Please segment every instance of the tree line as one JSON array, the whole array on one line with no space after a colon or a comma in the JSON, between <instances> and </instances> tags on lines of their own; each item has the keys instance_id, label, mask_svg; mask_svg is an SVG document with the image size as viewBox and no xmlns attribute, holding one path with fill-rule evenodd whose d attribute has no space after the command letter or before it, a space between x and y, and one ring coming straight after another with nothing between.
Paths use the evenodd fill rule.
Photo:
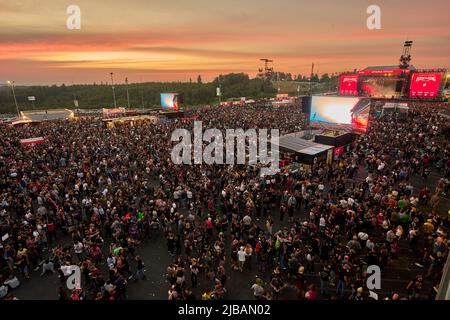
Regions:
<instances>
[{"instance_id":1,"label":"tree line","mask_svg":"<svg viewBox=\"0 0 450 320\"><path fill-rule=\"evenodd\" d=\"M205 105L219 102L215 89L220 86L222 95L221 100L237 97L260 98L275 96L276 90L270 81L257 78L250 79L248 75L243 73L232 73L219 76L209 83L202 83L200 75L195 82L152 82L128 84L128 89L131 108L155 108L160 106L160 93L180 93L184 94L186 106ZM48 86L15 86L15 92L20 110L33 110L33 104L35 109L68 108L75 108L74 100L78 100L78 108L109 108L114 106L112 87L107 84L97 84L67 85L63 84ZM0 90L0 113L16 112L12 91L8 86L2 86ZM127 84L114 84L117 107L127 107ZM35 96L35 102L28 101L29 96Z\"/></svg>"},{"instance_id":2,"label":"tree line","mask_svg":"<svg viewBox=\"0 0 450 320\"><path fill-rule=\"evenodd\" d=\"M297 86L298 82L309 82L309 77L298 75L294 76L290 73L278 72L273 74L272 79L251 78L245 73L232 73L218 76L212 82L204 83L199 75L195 81L183 82L153 82L122 84L114 84L117 107L128 107L126 90L128 86L131 108L158 108L160 104L160 93L169 92L184 94L186 106L193 106L217 103L219 99L216 93L216 88L220 86L222 101L232 98L244 97L255 99L273 97L279 91L281 81L287 84L281 88L283 93L298 94L305 94L309 92L309 87ZM79 108L86 109L110 108L114 106L112 89L109 84L93 84L38 86L15 86L15 92L20 110L63 108L77 108L74 102L76 100ZM313 89L313 93L329 91L337 87L339 75L335 73L330 75L326 73L320 76L315 73L311 78L311 82L316 84ZM2 86L0 90L0 113L14 113L16 109L11 89L7 86ZM36 101L28 101L28 96L34 96Z\"/></svg>"}]
</instances>

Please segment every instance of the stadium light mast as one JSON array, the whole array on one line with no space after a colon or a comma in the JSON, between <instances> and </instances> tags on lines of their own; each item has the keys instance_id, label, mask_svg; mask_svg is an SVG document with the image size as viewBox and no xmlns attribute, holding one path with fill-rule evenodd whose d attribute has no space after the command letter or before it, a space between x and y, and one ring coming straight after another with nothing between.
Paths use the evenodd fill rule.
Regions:
<instances>
[{"instance_id":1,"label":"stadium light mast","mask_svg":"<svg viewBox=\"0 0 450 320\"><path fill-rule=\"evenodd\" d=\"M400 58L400 63L399 68L402 69L407 69L410 65L411 58L411 54L410 54L413 41L405 41L404 43L403 50L402 54Z\"/></svg>"},{"instance_id":2,"label":"stadium light mast","mask_svg":"<svg viewBox=\"0 0 450 320\"><path fill-rule=\"evenodd\" d=\"M403 78L403 82L400 95L404 97L405 93L407 84L407 76L406 70L408 70L410 66L411 58L411 48L413 43L414 42L409 40L404 42L404 44L402 54L399 60L400 64L399 63L399 67L402 71L401 76Z\"/></svg>"},{"instance_id":3,"label":"stadium light mast","mask_svg":"<svg viewBox=\"0 0 450 320\"><path fill-rule=\"evenodd\" d=\"M272 80L273 72L274 74L273 61L275 60L264 58L262 58L259 60L264 62L264 67L263 69L259 69L260 73L259 75L264 79L267 80L267 79Z\"/></svg>"},{"instance_id":4,"label":"stadium light mast","mask_svg":"<svg viewBox=\"0 0 450 320\"><path fill-rule=\"evenodd\" d=\"M14 100L16 108L17 116L20 117L20 114L18 105L15 93L14 86L14 81L9 81L8 79L7 84L11 87L12 91Z\"/></svg>"},{"instance_id":5,"label":"stadium light mast","mask_svg":"<svg viewBox=\"0 0 450 320\"><path fill-rule=\"evenodd\" d=\"M128 83L128 79L126 76L125 80L126 86L127 100L127 104L129 110L130 108L130 103L129 96Z\"/></svg>"},{"instance_id":6,"label":"stadium light mast","mask_svg":"<svg viewBox=\"0 0 450 320\"><path fill-rule=\"evenodd\" d=\"M114 85L113 74L113 72L110 73L111 78L111 82L113 95L114 107L115 108L117 107L116 100Z\"/></svg>"},{"instance_id":7,"label":"stadium light mast","mask_svg":"<svg viewBox=\"0 0 450 320\"><path fill-rule=\"evenodd\" d=\"M222 101L221 100L222 93L221 89L220 74L218 77L218 92L219 106L220 106Z\"/></svg>"},{"instance_id":8,"label":"stadium light mast","mask_svg":"<svg viewBox=\"0 0 450 320\"><path fill-rule=\"evenodd\" d=\"M311 68L311 72L309 82L310 82L309 85L309 94L311 97L312 93L312 80L314 73L314 62L312 62Z\"/></svg>"}]
</instances>

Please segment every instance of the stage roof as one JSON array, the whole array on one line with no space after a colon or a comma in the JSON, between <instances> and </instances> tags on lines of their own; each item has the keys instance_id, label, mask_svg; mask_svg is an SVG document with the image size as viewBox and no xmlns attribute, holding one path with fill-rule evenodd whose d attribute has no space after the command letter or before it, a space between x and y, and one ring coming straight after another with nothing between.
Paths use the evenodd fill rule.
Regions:
<instances>
[{"instance_id":1,"label":"stage roof","mask_svg":"<svg viewBox=\"0 0 450 320\"><path fill-rule=\"evenodd\" d=\"M279 147L286 149L292 152L300 153L310 155L314 155L333 148L332 146L325 145L313 142L312 140L308 140L301 138L305 135L305 131L301 131L303 132L298 132L281 136L279 139ZM315 133L320 132L320 130L315 130L314 129Z\"/></svg>"},{"instance_id":2,"label":"stage roof","mask_svg":"<svg viewBox=\"0 0 450 320\"><path fill-rule=\"evenodd\" d=\"M406 70L399 68L399 66L395 65L393 66L370 66L362 70L357 71L358 75L377 75L396 74L400 74L404 72L406 73L410 73L412 71L416 70L413 66L409 66Z\"/></svg>"},{"instance_id":3,"label":"stage roof","mask_svg":"<svg viewBox=\"0 0 450 320\"><path fill-rule=\"evenodd\" d=\"M48 110L41 110L21 111L21 120L24 120L32 122L37 122L57 120L65 120L74 117L74 112L68 109L52 109Z\"/></svg>"},{"instance_id":4,"label":"stage roof","mask_svg":"<svg viewBox=\"0 0 450 320\"><path fill-rule=\"evenodd\" d=\"M362 70L387 70L400 69L398 65L394 65L392 66L370 66ZM411 70L415 70L414 66L409 66L408 69Z\"/></svg>"}]
</instances>

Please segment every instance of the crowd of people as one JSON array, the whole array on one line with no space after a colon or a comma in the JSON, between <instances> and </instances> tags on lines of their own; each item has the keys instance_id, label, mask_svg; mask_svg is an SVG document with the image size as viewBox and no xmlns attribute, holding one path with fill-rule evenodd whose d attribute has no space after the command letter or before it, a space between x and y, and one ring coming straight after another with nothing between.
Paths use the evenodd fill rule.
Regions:
<instances>
[{"instance_id":1,"label":"crowd of people","mask_svg":"<svg viewBox=\"0 0 450 320\"><path fill-rule=\"evenodd\" d=\"M382 296L391 299L421 299L433 297L448 253L448 236L450 216L440 214L439 205L442 198L449 196L450 153L445 120L437 111L448 107L439 105L428 108L416 103L402 122L391 115L371 121L369 132L358 137L341 157L329 164L318 161L295 170L285 169L273 176L261 178L257 167L244 165L175 165L171 160L171 134L175 128L192 128L192 120L177 120L108 129L98 120L41 123L35 126L0 127L0 233L2 237L0 267L2 273L0 298L13 300L15 287L27 285L28 278L54 273L62 283L55 294L61 300L95 299L100 300L127 299L128 282L146 280L146 262L138 254L142 244L156 236L165 235L167 242L167 253L173 262L166 269L169 300L227 299L230 275L246 276L251 283L246 289L257 299L281 299L291 291L297 299L369 299L365 284L367 265L377 265L388 275L403 257L417 267L417 277L405 280L404 287L393 288ZM191 112L203 123L203 129L252 128L279 129L282 135L307 128L306 115L297 107L274 108L206 107ZM73 272L73 266L79 266L83 276L81 287L68 291L65 283ZM45 143L31 147L21 147L19 139L44 136ZM436 183L427 181L433 172L441 176ZM425 187L415 188L413 179L419 179Z\"/></svg>"}]
</instances>

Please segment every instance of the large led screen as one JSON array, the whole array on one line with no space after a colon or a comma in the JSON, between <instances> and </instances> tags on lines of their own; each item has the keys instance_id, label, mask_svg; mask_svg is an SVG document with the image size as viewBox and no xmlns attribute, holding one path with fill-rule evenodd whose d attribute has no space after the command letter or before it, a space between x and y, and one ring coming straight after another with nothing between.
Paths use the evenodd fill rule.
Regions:
<instances>
[{"instance_id":1,"label":"large led screen","mask_svg":"<svg viewBox=\"0 0 450 320\"><path fill-rule=\"evenodd\" d=\"M427 98L435 98L437 97L440 85L441 77L441 73L414 73L411 80L410 91L410 97Z\"/></svg>"},{"instance_id":2,"label":"large led screen","mask_svg":"<svg viewBox=\"0 0 450 320\"><path fill-rule=\"evenodd\" d=\"M160 94L161 100L161 105L163 109L169 109L173 110L178 111L179 107L179 103L178 99L179 95L175 93L162 93Z\"/></svg>"},{"instance_id":3,"label":"large led screen","mask_svg":"<svg viewBox=\"0 0 450 320\"><path fill-rule=\"evenodd\" d=\"M348 95L355 96L358 94L357 89L357 87L358 75L341 75L340 78L339 94L342 95Z\"/></svg>"},{"instance_id":4,"label":"large led screen","mask_svg":"<svg viewBox=\"0 0 450 320\"><path fill-rule=\"evenodd\" d=\"M311 109L309 119L311 123L320 128L325 128L348 131L366 132L367 128L370 108L370 99L362 99L355 97L318 96L312 96L311 103Z\"/></svg>"}]
</instances>

